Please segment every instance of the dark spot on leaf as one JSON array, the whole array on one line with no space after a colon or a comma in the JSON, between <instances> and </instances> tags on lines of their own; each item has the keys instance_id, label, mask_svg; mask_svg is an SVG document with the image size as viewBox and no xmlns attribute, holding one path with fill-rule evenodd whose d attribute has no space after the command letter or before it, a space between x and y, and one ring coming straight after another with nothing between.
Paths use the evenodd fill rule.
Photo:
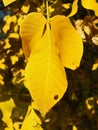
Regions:
<instances>
[{"instance_id":1,"label":"dark spot on leaf","mask_svg":"<svg viewBox=\"0 0 98 130\"><path fill-rule=\"evenodd\" d=\"M54 98L56 101L58 99L58 95L55 95Z\"/></svg>"}]
</instances>

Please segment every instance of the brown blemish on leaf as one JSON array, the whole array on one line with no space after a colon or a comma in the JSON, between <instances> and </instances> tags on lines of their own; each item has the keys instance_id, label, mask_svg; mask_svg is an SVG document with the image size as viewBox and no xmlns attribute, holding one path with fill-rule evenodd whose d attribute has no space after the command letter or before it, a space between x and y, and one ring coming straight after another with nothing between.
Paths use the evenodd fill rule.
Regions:
<instances>
[{"instance_id":1,"label":"brown blemish on leaf","mask_svg":"<svg viewBox=\"0 0 98 130\"><path fill-rule=\"evenodd\" d=\"M55 95L54 98L56 101L58 99L58 95Z\"/></svg>"}]
</instances>

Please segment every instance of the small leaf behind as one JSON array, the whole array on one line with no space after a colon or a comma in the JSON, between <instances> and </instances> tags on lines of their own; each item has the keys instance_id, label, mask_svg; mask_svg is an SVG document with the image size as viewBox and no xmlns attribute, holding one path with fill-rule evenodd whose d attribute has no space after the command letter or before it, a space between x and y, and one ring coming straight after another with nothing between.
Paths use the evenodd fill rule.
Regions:
<instances>
[{"instance_id":1,"label":"small leaf behind","mask_svg":"<svg viewBox=\"0 0 98 130\"><path fill-rule=\"evenodd\" d=\"M28 58L30 54L31 50L31 46L32 46L34 45L29 45L30 42L33 38L32 44L33 44L38 41L41 37L43 32L43 28L46 22L46 20L44 16L40 13L34 13L36 12L32 13L31 13L27 15L23 21L23 22L20 27L20 34L22 38L22 42L23 48L26 58Z\"/></svg>"},{"instance_id":2,"label":"small leaf behind","mask_svg":"<svg viewBox=\"0 0 98 130\"><path fill-rule=\"evenodd\" d=\"M60 53L61 60L63 65L66 67L74 70L75 69L79 66L83 53L83 47L82 40L80 36L73 26L72 25L69 19L69 18L66 17L61 15L58 15L54 16L54 17L50 19L51 27L53 33L56 40L56 43L59 49Z\"/></svg>"}]
</instances>

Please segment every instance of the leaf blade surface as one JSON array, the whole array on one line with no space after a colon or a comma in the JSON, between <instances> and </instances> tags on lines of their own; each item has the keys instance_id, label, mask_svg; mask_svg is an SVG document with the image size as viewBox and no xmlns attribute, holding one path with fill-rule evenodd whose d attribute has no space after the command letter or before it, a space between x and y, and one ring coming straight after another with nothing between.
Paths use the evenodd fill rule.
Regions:
<instances>
[{"instance_id":1,"label":"leaf blade surface","mask_svg":"<svg viewBox=\"0 0 98 130\"><path fill-rule=\"evenodd\" d=\"M65 72L62 64L60 60L58 51L57 47L55 43L55 40L49 28L49 27L48 23L46 26L47 26L44 34L42 38L37 42L30 55L26 68L26 72L25 74L26 78L27 86L31 94L31 95L35 102L38 106L39 110L43 116L61 99L65 92L67 88L67 80Z\"/></svg>"},{"instance_id":2,"label":"leaf blade surface","mask_svg":"<svg viewBox=\"0 0 98 130\"><path fill-rule=\"evenodd\" d=\"M80 36L73 26L72 25L70 21L67 17L61 15L57 15L50 19L50 20L52 31L57 42L56 43L59 49L60 53L61 60L63 65L68 68L75 70L78 66L79 68L80 63L83 53L83 45L82 40Z\"/></svg>"},{"instance_id":3,"label":"leaf blade surface","mask_svg":"<svg viewBox=\"0 0 98 130\"><path fill-rule=\"evenodd\" d=\"M30 42L33 38L33 42L32 42L33 44L40 39L43 31L42 31L44 26L46 22L46 20L44 16L40 13L33 12L33 13L28 14L24 19L22 24L21 25L20 29L20 33L22 40L22 44L25 56L27 58L29 57L31 50L32 47L30 47L34 45L29 45Z\"/></svg>"}]
</instances>

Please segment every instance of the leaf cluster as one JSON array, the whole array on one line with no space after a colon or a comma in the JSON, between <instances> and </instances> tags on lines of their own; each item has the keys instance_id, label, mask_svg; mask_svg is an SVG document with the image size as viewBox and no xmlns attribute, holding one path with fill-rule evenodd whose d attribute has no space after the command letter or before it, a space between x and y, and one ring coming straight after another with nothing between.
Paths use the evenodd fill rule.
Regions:
<instances>
[{"instance_id":1,"label":"leaf cluster","mask_svg":"<svg viewBox=\"0 0 98 130\"><path fill-rule=\"evenodd\" d=\"M92 26L95 21L88 21L86 16L90 14L91 18L96 15L96 21L98 14L98 3L94 0L89 0L86 3L85 0L48 0L49 19L48 24L47 26L47 8L44 0L7 0L3 0L0 9L0 50L0 130L18 130L22 127L23 130L27 130L29 125L29 129L35 130L50 129L54 130L61 129L80 129L78 130L87 129L98 129L98 127L96 123L98 118L98 92L97 88L98 84L97 80L98 74L98 37L96 27L92 28ZM63 58L59 60L67 68L65 73L67 74L67 78L64 79L67 85L68 81L68 89L64 95L65 90L62 89L63 97L60 101L60 96L62 97L61 91L59 92L53 88L58 88L56 84L60 83L60 90L61 88L61 83L56 81L62 81L56 77L61 74L51 69L53 64L59 64L53 56L57 57L57 53ZM85 36L85 43L81 45L84 49L82 60L81 58L82 54L81 48L79 52L80 45L80 41L84 39L77 36L75 28L75 23L78 19L82 19L83 24L77 28L81 37L81 28L83 33ZM48 62L51 66L48 70L52 73L46 73L48 78L44 78L39 84L37 89L35 89L33 82L36 77L40 76L39 80L44 77L44 72L48 72L44 69L49 67ZM25 67L27 63L27 69L26 74L29 78L31 71L34 72L28 80L31 84L28 88L25 84ZM53 107L49 113L48 112L44 120L37 110L39 117L35 114L35 109L42 111L45 113L52 107ZM27 113L27 108L30 103L31 105L31 98L38 102L30 106ZM37 12L36 15L37 20L36 21L34 15L30 16L29 12ZM35 75L35 69L40 67L40 65L42 70L40 71ZM21 40L19 32L20 27L22 27L22 42ZM96 30L96 33L94 32L93 38L89 32L89 30L93 31ZM45 87L40 86L42 82L47 81ZM45 48L44 54L42 55L39 50ZM28 58L28 61L26 61L23 53L25 53ZM55 87L51 85L52 80L56 83ZM22 22L25 17L25 28ZM45 16L37 16L40 12ZM71 69L75 69L74 66L80 67L75 70L69 70ZM53 39L56 39L56 49ZM52 86L51 90L47 91L50 85ZM37 34L34 40L33 33ZM34 54L39 54L34 59ZM38 61L44 61L44 58L46 62L42 63ZM36 67L32 68L32 67L36 62ZM59 16L53 16L58 15L64 15L63 17ZM47 95L50 98L47 102ZM30 26L33 30L28 30ZM73 45L73 41L78 44ZM47 59L47 57L51 57L51 60ZM44 96L43 100L39 97ZM36 26L34 26L33 22L35 22ZM92 44L92 37L94 42ZM77 59L79 60L77 66ZM23 119L26 114L25 120ZM50 83L50 77L52 78ZM91 124L90 128L88 124ZM42 93L46 94L43 96ZM51 34L51 29L53 34ZM27 37L27 32L29 33ZM81 55L79 58L79 53ZM72 65L73 62L76 63ZM33 80L31 82L31 77ZM67 62L64 60L67 59ZM66 45L62 43L66 43ZM41 54L35 53L37 52ZM72 23L74 26L73 28Z\"/></svg>"}]
</instances>

